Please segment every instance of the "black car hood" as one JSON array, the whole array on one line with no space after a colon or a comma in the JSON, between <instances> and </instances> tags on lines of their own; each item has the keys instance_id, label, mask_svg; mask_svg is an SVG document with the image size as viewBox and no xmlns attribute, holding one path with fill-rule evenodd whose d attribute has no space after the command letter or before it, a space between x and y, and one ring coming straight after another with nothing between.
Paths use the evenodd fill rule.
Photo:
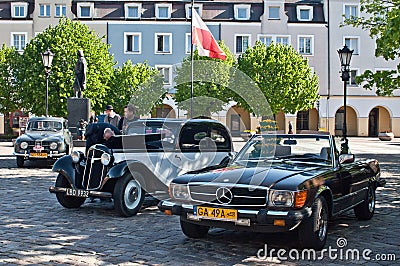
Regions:
<instances>
[{"instance_id":1,"label":"black car hood","mask_svg":"<svg viewBox=\"0 0 400 266\"><path fill-rule=\"evenodd\" d=\"M57 141L61 139L62 139L63 135L61 133L45 131L41 131L39 132L28 132L22 135L16 139L20 142L21 141L37 141L35 140L44 141Z\"/></svg>"},{"instance_id":2,"label":"black car hood","mask_svg":"<svg viewBox=\"0 0 400 266\"><path fill-rule=\"evenodd\" d=\"M280 164L274 164L270 165L249 167L249 166L234 165L219 169L203 172L193 172L178 177L173 180L173 183L185 184L188 183L207 183L211 182L216 184L233 185L235 184L268 187L273 187L276 189L294 189L305 181L317 176L322 173L327 171L327 166L296 164L289 164L284 163Z\"/></svg>"}]
</instances>

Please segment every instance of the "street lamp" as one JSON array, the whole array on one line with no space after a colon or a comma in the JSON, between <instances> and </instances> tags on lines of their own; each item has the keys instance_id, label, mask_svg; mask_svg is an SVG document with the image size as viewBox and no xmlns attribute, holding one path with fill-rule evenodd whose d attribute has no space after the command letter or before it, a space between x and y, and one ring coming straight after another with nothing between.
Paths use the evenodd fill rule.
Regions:
<instances>
[{"instance_id":1,"label":"street lamp","mask_svg":"<svg viewBox=\"0 0 400 266\"><path fill-rule=\"evenodd\" d=\"M347 113L346 114L347 105L346 107L347 95L347 82L349 81L350 75L350 63L352 55L354 50L350 50L345 44L343 48L338 50L337 52L338 52L341 64L341 71L342 75L341 76L342 80L344 83L344 115L342 133L343 131L343 139L344 143L342 145L342 149L341 153L343 154L348 153L348 149L349 149L348 145L347 134L347 123L346 119Z\"/></svg>"},{"instance_id":2,"label":"street lamp","mask_svg":"<svg viewBox=\"0 0 400 266\"><path fill-rule=\"evenodd\" d=\"M49 86L48 81L50 73L52 62L54 55L50 50L48 47L47 50L45 52L41 53L43 64L45 68L46 74L46 118L48 115L48 96Z\"/></svg>"}]
</instances>

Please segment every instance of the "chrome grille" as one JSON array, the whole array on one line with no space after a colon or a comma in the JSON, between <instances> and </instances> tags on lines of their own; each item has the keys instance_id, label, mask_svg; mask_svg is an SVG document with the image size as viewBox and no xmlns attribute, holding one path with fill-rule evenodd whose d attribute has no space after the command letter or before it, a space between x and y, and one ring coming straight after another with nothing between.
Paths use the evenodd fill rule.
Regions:
<instances>
[{"instance_id":1,"label":"chrome grille","mask_svg":"<svg viewBox=\"0 0 400 266\"><path fill-rule=\"evenodd\" d=\"M82 186L85 189L92 190L99 189L103 180L105 177L107 173L107 167L101 163L101 159L100 161L101 156L104 152L100 150L94 149L96 148L91 148L88 152L84 173L83 175Z\"/></svg>"},{"instance_id":2,"label":"chrome grille","mask_svg":"<svg viewBox=\"0 0 400 266\"><path fill-rule=\"evenodd\" d=\"M204 184L189 184L189 189L192 200L195 202L203 204L208 204L225 206L240 207L240 206L247 207L265 207L267 203L268 189L264 187L258 187L242 185L239 186L237 185L230 187L225 185L212 184L214 185ZM232 194L232 200L228 203L222 203L217 200L217 190L223 187L228 188Z\"/></svg>"}]
</instances>

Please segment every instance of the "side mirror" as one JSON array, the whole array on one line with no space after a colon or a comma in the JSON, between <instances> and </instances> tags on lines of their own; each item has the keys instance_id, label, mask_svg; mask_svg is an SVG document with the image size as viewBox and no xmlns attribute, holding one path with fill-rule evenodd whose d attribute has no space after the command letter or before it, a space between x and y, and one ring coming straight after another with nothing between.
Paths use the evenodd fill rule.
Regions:
<instances>
[{"instance_id":1,"label":"side mirror","mask_svg":"<svg viewBox=\"0 0 400 266\"><path fill-rule=\"evenodd\" d=\"M353 154L341 154L339 157L339 162L340 164L353 163L355 160L355 155Z\"/></svg>"},{"instance_id":2,"label":"side mirror","mask_svg":"<svg viewBox=\"0 0 400 266\"><path fill-rule=\"evenodd\" d=\"M228 165L233 159L237 154L237 152L229 152L227 156L221 161L219 165L222 167L224 167Z\"/></svg>"}]
</instances>

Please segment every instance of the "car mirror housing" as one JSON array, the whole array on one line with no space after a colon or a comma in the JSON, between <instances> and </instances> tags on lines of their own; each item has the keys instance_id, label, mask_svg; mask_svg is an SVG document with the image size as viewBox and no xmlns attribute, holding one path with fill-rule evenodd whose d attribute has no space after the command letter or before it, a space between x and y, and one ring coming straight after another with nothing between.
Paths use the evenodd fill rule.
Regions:
<instances>
[{"instance_id":1,"label":"car mirror housing","mask_svg":"<svg viewBox=\"0 0 400 266\"><path fill-rule=\"evenodd\" d=\"M339 163L342 164L350 163L354 162L355 158L355 155L353 154L341 154L339 157Z\"/></svg>"}]
</instances>

